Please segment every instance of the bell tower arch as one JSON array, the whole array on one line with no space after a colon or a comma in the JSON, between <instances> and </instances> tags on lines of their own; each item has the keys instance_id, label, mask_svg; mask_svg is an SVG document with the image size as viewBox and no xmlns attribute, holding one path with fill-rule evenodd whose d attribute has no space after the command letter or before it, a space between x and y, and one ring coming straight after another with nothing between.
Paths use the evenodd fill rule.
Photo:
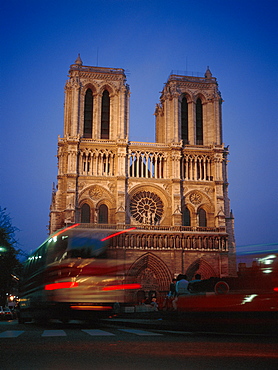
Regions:
<instances>
[{"instance_id":1,"label":"bell tower arch","mask_svg":"<svg viewBox=\"0 0 278 370\"><path fill-rule=\"evenodd\" d=\"M121 139L126 139L128 136L129 114L129 87L126 83L126 77L123 69L117 68L109 68L84 66L79 55L77 59L70 67L69 74L69 79L65 86L65 102L64 125L64 137L69 137L78 136L81 138L106 139L114 140Z\"/></svg>"},{"instance_id":2,"label":"bell tower arch","mask_svg":"<svg viewBox=\"0 0 278 370\"><path fill-rule=\"evenodd\" d=\"M121 202L125 209L125 198L122 196L125 192L126 149L129 131L129 87L126 82L126 78L124 70L120 68L112 68L84 66L79 54L74 64L70 65L69 76L65 86L64 125L64 136L58 140L58 181L57 190L53 196L50 218L50 232L57 230L66 224L88 220L96 222L99 217L93 217L90 211L83 204L86 200L80 198L83 189L91 186L97 183L109 192L109 197L116 199L116 203ZM124 215L120 212L115 212L115 206L113 210L102 210L101 222L113 219L114 222L124 222ZM90 209L96 209L95 199L90 198L86 201ZM116 210L120 207L116 205ZM116 214L116 216L106 216Z\"/></svg>"},{"instance_id":3,"label":"bell tower arch","mask_svg":"<svg viewBox=\"0 0 278 370\"><path fill-rule=\"evenodd\" d=\"M160 104L157 105L155 114L156 116L156 141L163 143L178 142L182 141L184 145L222 145L222 123L221 106L222 100L217 81L208 68L204 77L183 76L172 73L164 87L160 99ZM169 125L170 120L173 124Z\"/></svg>"}]
</instances>

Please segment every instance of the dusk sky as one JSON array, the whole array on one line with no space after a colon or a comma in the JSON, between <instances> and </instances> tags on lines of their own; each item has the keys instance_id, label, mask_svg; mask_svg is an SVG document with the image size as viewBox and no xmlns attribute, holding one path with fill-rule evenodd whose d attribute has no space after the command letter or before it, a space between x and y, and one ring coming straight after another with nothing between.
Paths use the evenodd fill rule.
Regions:
<instances>
[{"instance_id":1,"label":"dusk sky","mask_svg":"<svg viewBox=\"0 0 278 370\"><path fill-rule=\"evenodd\" d=\"M84 65L120 68L125 69L131 92L130 105L130 141L155 142L155 126L154 111L162 90L172 70L204 75L208 66L217 79L222 96L224 142L230 151L228 171L229 185L229 196L235 220L236 245L241 246L259 244L278 244L278 149L277 111L278 91L277 28L278 0L226 0L196 1L182 0L172 1L116 0L97 1L47 0L7 0L1 4L1 136L0 206L7 209L13 223L20 231L16 234L20 248L27 252L33 250L46 239L52 188L57 176L57 135L63 136L64 87L70 65L74 63L79 52Z\"/></svg>"}]
</instances>

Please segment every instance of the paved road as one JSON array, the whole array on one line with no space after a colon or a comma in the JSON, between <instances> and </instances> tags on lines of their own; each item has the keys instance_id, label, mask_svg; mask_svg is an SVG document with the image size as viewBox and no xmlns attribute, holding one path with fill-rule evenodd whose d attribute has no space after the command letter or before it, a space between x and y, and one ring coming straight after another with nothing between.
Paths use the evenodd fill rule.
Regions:
<instances>
[{"instance_id":1,"label":"paved road","mask_svg":"<svg viewBox=\"0 0 278 370\"><path fill-rule=\"evenodd\" d=\"M14 321L0 323L0 368L7 370L13 369L24 370L65 370L94 369L99 370L176 369L245 369L249 367L255 369L278 369L278 338L273 336L259 335L237 335L211 334L165 330L159 330L135 327L127 327L119 323L115 325L101 322L90 326L76 322L65 325L57 322L47 326L40 326L33 323L21 325Z\"/></svg>"}]
</instances>

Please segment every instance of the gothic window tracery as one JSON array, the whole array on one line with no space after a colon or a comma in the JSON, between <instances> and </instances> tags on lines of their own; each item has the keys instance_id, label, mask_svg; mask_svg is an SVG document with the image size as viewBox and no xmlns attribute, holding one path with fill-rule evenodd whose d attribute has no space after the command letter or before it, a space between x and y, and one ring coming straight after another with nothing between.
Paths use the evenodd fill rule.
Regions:
<instances>
[{"instance_id":1,"label":"gothic window tracery","mask_svg":"<svg viewBox=\"0 0 278 370\"><path fill-rule=\"evenodd\" d=\"M212 161L210 156L208 155L185 154L184 155L181 162L181 177L186 180L213 181L213 174Z\"/></svg>"},{"instance_id":2,"label":"gothic window tracery","mask_svg":"<svg viewBox=\"0 0 278 370\"><path fill-rule=\"evenodd\" d=\"M81 223L90 223L90 215L91 211L90 206L86 203L84 203L81 207Z\"/></svg>"},{"instance_id":3,"label":"gothic window tracery","mask_svg":"<svg viewBox=\"0 0 278 370\"><path fill-rule=\"evenodd\" d=\"M132 177L158 178L164 178L164 174L165 158L164 153L159 152L139 151L130 151L129 156L129 175Z\"/></svg>"},{"instance_id":4,"label":"gothic window tracery","mask_svg":"<svg viewBox=\"0 0 278 370\"><path fill-rule=\"evenodd\" d=\"M181 104L181 138L183 141L183 145L188 144L188 105L186 97L183 97Z\"/></svg>"},{"instance_id":5,"label":"gothic window tracery","mask_svg":"<svg viewBox=\"0 0 278 370\"><path fill-rule=\"evenodd\" d=\"M101 139L109 139L110 129L109 131L110 121L110 101L109 92L106 90L104 90L102 97L101 116Z\"/></svg>"},{"instance_id":6,"label":"gothic window tracery","mask_svg":"<svg viewBox=\"0 0 278 370\"><path fill-rule=\"evenodd\" d=\"M81 150L79 158L80 158L80 165L79 163L81 173L84 175L97 176L101 175L102 176L114 176L115 158L115 154L111 151L104 151L100 150L90 151L85 150L85 151Z\"/></svg>"},{"instance_id":7,"label":"gothic window tracery","mask_svg":"<svg viewBox=\"0 0 278 370\"><path fill-rule=\"evenodd\" d=\"M100 205L99 209L98 222L101 224L108 224L108 208L105 204L101 204L103 205Z\"/></svg>"},{"instance_id":8,"label":"gothic window tracery","mask_svg":"<svg viewBox=\"0 0 278 370\"><path fill-rule=\"evenodd\" d=\"M199 225L201 227L206 227L207 225L207 218L206 211L202 208L201 207L198 211L198 215Z\"/></svg>"},{"instance_id":9,"label":"gothic window tracery","mask_svg":"<svg viewBox=\"0 0 278 370\"><path fill-rule=\"evenodd\" d=\"M148 191L141 191L134 195L131 200L130 207L131 214L134 219L138 222L143 224L147 224L154 225L159 223L162 217L163 213L163 203L159 196L152 192Z\"/></svg>"},{"instance_id":10,"label":"gothic window tracery","mask_svg":"<svg viewBox=\"0 0 278 370\"><path fill-rule=\"evenodd\" d=\"M93 96L92 91L91 89L87 89L85 96L84 109L84 123L83 134L84 138L92 138L92 134L93 116Z\"/></svg>"},{"instance_id":11,"label":"gothic window tracery","mask_svg":"<svg viewBox=\"0 0 278 370\"><path fill-rule=\"evenodd\" d=\"M196 144L199 145L203 145L203 109L202 102L200 98L198 98L196 102Z\"/></svg>"},{"instance_id":12,"label":"gothic window tracery","mask_svg":"<svg viewBox=\"0 0 278 370\"><path fill-rule=\"evenodd\" d=\"M183 213L183 226L191 226L191 217L189 209L186 207L185 206Z\"/></svg>"}]
</instances>

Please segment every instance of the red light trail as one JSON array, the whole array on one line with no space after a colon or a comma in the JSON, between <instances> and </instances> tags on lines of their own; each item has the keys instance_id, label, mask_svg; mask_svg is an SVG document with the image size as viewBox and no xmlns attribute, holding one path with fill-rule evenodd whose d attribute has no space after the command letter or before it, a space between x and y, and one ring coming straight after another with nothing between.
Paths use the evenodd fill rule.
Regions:
<instances>
[{"instance_id":1,"label":"red light trail","mask_svg":"<svg viewBox=\"0 0 278 370\"><path fill-rule=\"evenodd\" d=\"M124 230L118 232L108 236L100 240L103 241L104 241L116 236L120 234L125 233L132 230L136 229L136 227L134 227Z\"/></svg>"}]
</instances>

